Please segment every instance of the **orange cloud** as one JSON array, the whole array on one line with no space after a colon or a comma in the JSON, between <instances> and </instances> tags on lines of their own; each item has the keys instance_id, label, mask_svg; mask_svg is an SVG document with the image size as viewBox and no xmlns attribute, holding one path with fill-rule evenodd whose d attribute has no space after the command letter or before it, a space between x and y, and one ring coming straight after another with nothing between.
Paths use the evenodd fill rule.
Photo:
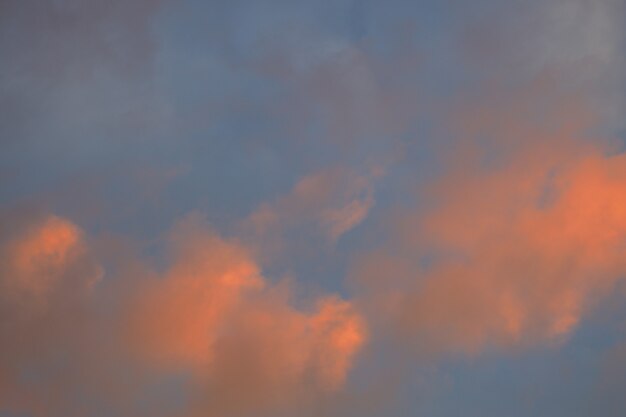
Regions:
<instances>
[{"instance_id":1,"label":"orange cloud","mask_svg":"<svg viewBox=\"0 0 626 417\"><path fill-rule=\"evenodd\" d=\"M335 297L321 299L318 303L318 312L309 318L309 325L315 339L319 341L317 356L315 360L318 364L318 378L325 387L335 389L343 385L346 375L346 370L350 369L353 356L362 346L366 338L365 325L363 321L355 312L351 304Z\"/></svg>"},{"instance_id":2,"label":"orange cloud","mask_svg":"<svg viewBox=\"0 0 626 417\"><path fill-rule=\"evenodd\" d=\"M102 270L91 257L81 231L76 225L60 217L23 214L3 213L0 217L0 229L4 231L0 239L0 341L0 405L5 410L29 410L36 415L56 415L66 404L60 400L59 392L66 389L63 384L70 386L72 367L63 365L62 359L65 354L78 360L77 346L86 346L87 333L85 325L90 319L84 307L95 284L102 276ZM58 388L48 385L48 377L55 380ZM30 386L29 378L41 382Z\"/></svg>"},{"instance_id":3,"label":"orange cloud","mask_svg":"<svg viewBox=\"0 0 626 417\"><path fill-rule=\"evenodd\" d=\"M223 319L233 312L241 304L245 293L265 286L260 272L248 253L240 246L223 240L211 232L189 231L190 225L181 225L172 238L176 260L162 277L142 286L131 316L131 335L144 355L160 362L184 365L207 366L212 360L212 347L223 323Z\"/></svg>"},{"instance_id":4,"label":"orange cloud","mask_svg":"<svg viewBox=\"0 0 626 417\"><path fill-rule=\"evenodd\" d=\"M102 273L80 228L69 221L53 215L17 220L3 217L1 227L7 231L0 242L0 337L3 341L0 358L0 406L4 410L28 412L34 416L80 415L109 410L116 415L172 415L237 415L242 412L275 412L335 394L344 384L355 357L367 339L366 324L351 303L334 296L320 297L309 310L297 308L286 283L273 284L265 279L250 252L237 241L220 237L195 215L181 221L167 239L171 261L160 271L135 255L117 265L110 258L105 264L110 267L109 275L94 287ZM178 375L185 375L187 400L173 409L157 410L161 401L152 391L156 385Z\"/></svg>"},{"instance_id":5,"label":"orange cloud","mask_svg":"<svg viewBox=\"0 0 626 417\"><path fill-rule=\"evenodd\" d=\"M269 284L262 276L250 253L237 242L222 239L192 217L180 224L172 235L174 261L162 275L140 285L136 295L131 301L127 329L135 354L150 365L160 369L178 369L192 374L200 391L194 409L203 410L212 409L218 415L293 405L302 397L306 385L315 392L333 392L342 386L356 354L366 340L365 323L350 303L335 297L323 297L317 303L317 309L310 312L300 311L292 305L288 289L284 284L276 286ZM202 392L210 392L213 399L209 408Z\"/></svg>"},{"instance_id":6,"label":"orange cloud","mask_svg":"<svg viewBox=\"0 0 626 417\"><path fill-rule=\"evenodd\" d=\"M429 186L421 207L395 219L396 228L387 246L357 263L354 274L359 285L366 290L363 296L373 315L383 314L383 322L420 351L435 353L448 352L479 353L490 347L517 347L560 340L574 330L584 315L626 272L626 155L605 156L603 143L582 139L591 118L569 100L542 115L533 108L533 95L546 93L530 89L522 94L520 100L497 107L474 107L468 113L479 117L465 119L460 131L471 139L463 141L450 159L451 167L441 178Z\"/></svg>"},{"instance_id":7,"label":"orange cloud","mask_svg":"<svg viewBox=\"0 0 626 417\"><path fill-rule=\"evenodd\" d=\"M47 216L34 222L7 239L1 246L1 250L3 254L3 275L2 284L8 291L18 297L27 296L43 301L54 290L72 280L71 274L79 269L87 256L87 251L81 232L78 227L66 220L55 216ZM101 272L97 270L80 271L85 274L78 278L79 282L72 282L74 286L87 288L91 286L100 278Z\"/></svg>"},{"instance_id":8,"label":"orange cloud","mask_svg":"<svg viewBox=\"0 0 626 417\"><path fill-rule=\"evenodd\" d=\"M204 415L209 409L215 415L234 414L285 410L295 407L308 407L315 398L327 396L342 387L355 355L365 341L365 325L350 304L333 297L320 300L316 311L306 313L298 311L289 305L286 294L279 289L249 303L231 319L230 325L216 344L214 366L205 376L205 389L200 392L197 407L198 415ZM211 394L211 403L207 402L207 393Z\"/></svg>"}]
</instances>

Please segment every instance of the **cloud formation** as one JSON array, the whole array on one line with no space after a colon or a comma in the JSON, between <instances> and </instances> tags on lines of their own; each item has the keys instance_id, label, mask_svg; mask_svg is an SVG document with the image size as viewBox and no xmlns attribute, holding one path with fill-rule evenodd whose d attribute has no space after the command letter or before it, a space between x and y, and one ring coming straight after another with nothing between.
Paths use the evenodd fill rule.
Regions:
<instances>
[{"instance_id":1,"label":"cloud formation","mask_svg":"<svg viewBox=\"0 0 626 417\"><path fill-rule=\"evenodd\" d=\"M238 243L226 241L203 227L193 216L178 226L172 236L174 260L163 276L146 284L147 288L140 286L130 312L130 334L140 354L159 366L178 366L198 374L202 377L210 377L213 368L221 377L210 378L218 390L230 388L223 386L224 382L241 383L247 378L253 391L268 389L270 396L290 397L283 392L296 386L305 378L311 378L313 385L325 390L334 390L343 384L355 354L365 341L365 324L349 303L334 296L323 297L315 301L315 308L309 313L296 309L291 303L288 286L284 284L272 285L265 280L250 253ZM242 368L238 362L247 363L247 368Z\"/></svg>"},{"instance_id":2,"label":"cloud formation","mask_svg":"<svg viewBox=\"0 0 626 417\"><path fill-rule=\"evenodd\" d=\"M287 285L267 282L248 250L236 242L223 239L205 226L197 216L188 217L177 225L168 240L171 250L171 263L160 272L137 260L117 268L121 278L107 277L112 283L106 288L107 280L94 287L102 275L102 268L94 261L79 227L54 215L22 220L2 244L2 323L3 355L0 364L2 371L3 407L27 410L35 416L51 416L96 411L100 400L119 416L142 411L142 398L151 388L150 379L162 380L185 374L190 398L179 410L187 415L236 415L258 412L276 412L310 400L311 392L329 396L343 385L356 355L367 339L366 324L350 303L332 295L315 300L311 309L302 310L295 307ZM123 377L124 366L130 373L134 392L122 396L106 384ZM104 294L110 297L106 315L101 311ZM60 380L56 370L69 375ZM76 400L83 395L86 405Z\"/></svg>"},{"instance_id":3,"label":"cloud formation","mask_svg":"<svg viewBox=\"0 0 626 417\"><path fill-rule=\"evenodd\" d=\"M89 252L81 230L69 221L55 216L27 215L3 212L0 221L2 236L0 244L0 336L3 354L0 360L0 384L3 388L0 401L4 408L23 407L41 415L48 413L53 414L62 409L56 396L64 384L71 385L71 376L61 376L66 368L65 363L88 337L81 332L87 331L84 302L89 300L94 286L101 279L102 271Z\"/></svg>"},{"instance_id":4,"label":"cloud formation","mask_svg":"<svg viewBox=\"0 0 626 417\"><path fill-rule=\"evenodd\" d=\"M536 85L514 95L506 94L506 101L495 99L467 107L459 114L454 130L465 137L447 157L448 169L421 194L422 204L394 220L395 228L386 247L356 263L354 278L365 290L366 303L383 312L400 337L422 352L478 354L489 348L516 348L561 340L575 329L584 315L626 272L623 259L626 248L626 160L623 155L610 153L610 142L588 138L593 118L571 95L559 96L539 80ZM537 94L545 107L536 111Z\"/></svg>"},{"instance_id":5,"label":"cloud formation","mask_svg":"<svg viewBox=\"0 0 626 417\"><path fill-rule=\"evenodd\" d=\"M374 204L374 186L376 179L383 175L383 168L374 168L364 175L354 170L343 167L328 168L301 178L289 193L269 203L263 203L247 218L241 223L241 232L251 243L262 257L271 261L289 252L289 247L303 238L320 241L324 244L335 244L340 237L364 221Z\"/></svg>"}]
</instances>

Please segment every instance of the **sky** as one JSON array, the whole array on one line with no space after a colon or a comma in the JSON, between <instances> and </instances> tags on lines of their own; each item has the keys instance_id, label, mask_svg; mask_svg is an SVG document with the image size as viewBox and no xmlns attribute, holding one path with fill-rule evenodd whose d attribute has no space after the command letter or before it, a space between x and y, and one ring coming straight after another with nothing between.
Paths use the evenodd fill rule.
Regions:
<instances>
[{"instance_id":1,"label":"sky","mask_svg":"<svg viewBox=\"0 0 626 417\"><path fill-rule=\"evenodd\" d=\"M293 0L289 1L211 0L1 0L0 13L0 417L308 417L560 417L623 416L626 399L626 57L626 2L622 0L388 0Z\"/></svg>"}]
</instances>

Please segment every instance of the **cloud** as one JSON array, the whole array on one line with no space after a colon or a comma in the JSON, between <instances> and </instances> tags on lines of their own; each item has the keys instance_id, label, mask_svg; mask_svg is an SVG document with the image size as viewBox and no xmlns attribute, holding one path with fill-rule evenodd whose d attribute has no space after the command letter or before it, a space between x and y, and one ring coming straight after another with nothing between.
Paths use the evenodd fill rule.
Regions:
<instances>
[{"instance_id":1,"label":"cloud","mask_svg":"<svg viewBox=\"0 0 626 417\"><path fill-rule=\"evenodd\" d=\"M39 309L42 314L46 311L47 305L58 297L64 298L68 296L76 297L90 292L102 276L102 271L89 252L81 230L69 221L55 216L39 216L26 224L22 217L15 214L6 214L7 218L2 219L6 233L0 243L0 250L3 254L1 266L4 304L12 309L21 307ZM11 225L14 221L18 226Z\"/></svg>"},{"instance_id":2,"label":"cloud","mask_svg":"<svg viewBox=\"0 0 626 417\"><path fill-rule=\"evenodd\" d=\"M447 157L447 169L420 194L420 204L394 219L395 227L384 247L357 260L353 274L373 315L395 331L396 335L418 351L431 354L452 353L477 354L489 349L507 349L557 342L573 332L586 313L625 274L624 252L626 248L626 156L611 153L610 142L587 138L595 119L573 96L557 94L539 80L536 85L501 99L479 101L463 109L454 130L464 137ZM535 108L538 102L544 104L540 111Z\"/></svg>"},{"instance_id":3,"label":"cloud","mask_svg":"<svg viewBox=\"0 0 626 417\"><path fill-rule=\"evenodd\" d=\"M216 415L263 410L293 405L300 399L306 385L313 391L332 392L342 387L354 356L366 340L365 323L350 303L333 296L320 297L311 312L303 311L293 307L287 284L272 285L265 280L248 250L236 242L224 240L203 226L197 218L191 217L179 224L171 236L173 262L160 277L145 282L131 299L128 321L128 333L139 357L153 366L190 372L201 390L197 400L199 409ZM209 405L205 403L207 393L212 399Z\"/></svg>"},{"instance_id":4,"label":"cloud","mask_svg":"<svg viewBox=\"0 0 626 417\"><path fill-rule=\"evenodd\" d=\"M59 404L58 392L71 386L73 365L67 365L66 361L75 353L75 348L88 340L87 316L84 303L90 299L94 286L102 278L102 270L90 253L81 230L69 221L55 216L36 214L22 214L3 212L0 221L2 236L0 243L0 336L2 343L2 354L0 358L0 384L3 388L0 400L3 408L25 408L41 415L46 411L52 415L64 408ZM78 354L75 358L79 363Z\"/></svg>"},{"instance_id":5,"label":"cloud","mask_svg":"<svg viewBox=\"0 0 626 417\"><path fill-rule=\"evenodd\" d=\"M298 181L289 194L277 198L274 202L261 204L249 217L242 222L242 231L259 251L270 259L286 251L289 244L294 244L294 233L309 236L315 239L321 239L325 243L334 243L343 235L364 221L374 204L374 181L383 174L380 168L373 169L368 173L363 175L351 169L339 167L322 170L307 176Z\"/></svg>"},{"instance_id":6,"label":"cloud","mask_svg":"<svg viewBox=\"0 0 626 417\"><path fill-rule=\"evenodd\" d=\"M317 397L332 397L344 385L356 355L367 340L366 323L350 302L330 294L311 301L310 308L297 308L288 284L267 282L249 250L236 241L220 237L197 216L190 216L179 222L167 238L169 262L159 269L143 259L132 257L116 267L109 259L105 277L82 230L69 221L50 214L19 219L3 217L3 228L9 231L1 244L2 308L0 336L3 340L0 385L3 389L0 399L3 409L43 416L111 412L119 416L150 412L161 416L174 412L184 415L240 415L244 413L274 413L307 403ZM159 384L172 384L163 396L157 395ZM183 400L167 399L178 391L183 390Z\"/></svg>"}]
</instances>

